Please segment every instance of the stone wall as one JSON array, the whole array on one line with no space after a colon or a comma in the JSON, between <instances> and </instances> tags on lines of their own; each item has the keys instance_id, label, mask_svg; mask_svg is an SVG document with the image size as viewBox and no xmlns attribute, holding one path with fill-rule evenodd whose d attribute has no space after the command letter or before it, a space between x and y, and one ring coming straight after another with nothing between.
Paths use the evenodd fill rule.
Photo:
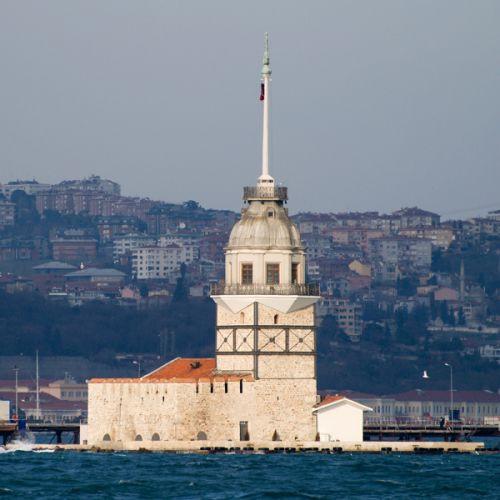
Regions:
<instances>
[{"instance_id":1,"label":"stone wall","mask_svg":"<svg viewBox=\"0 0 500 500\"><path fill-rule=\"evenodd\" d=\"M300 380L243 381L240 393L240 380L225 381L219 376L212 382L207 379L196 382L152 382L127 380L123 381L97 382L89 384L89 408L88 443L93 446L102 443L106 434L113 443L140 440L197 440L200 432L209 440L229 440L238 441L240 437L240 422L247 421L251 440L271 440L275 430L281 439L315 439L315 418L312 412L316 399L316 384L314 379Z\"/></svg>"}]
</instances>

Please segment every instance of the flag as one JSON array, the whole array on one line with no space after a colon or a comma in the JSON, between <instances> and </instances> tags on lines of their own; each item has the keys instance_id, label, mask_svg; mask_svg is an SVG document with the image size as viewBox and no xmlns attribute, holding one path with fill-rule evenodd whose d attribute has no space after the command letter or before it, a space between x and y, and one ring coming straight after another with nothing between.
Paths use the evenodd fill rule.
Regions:
<instances>
[{"instance_id":1,"label":"flag","mask_svg":"<svg viewBox=\"0 0 500 500\"><path fill-rule=\"evenodd\" d=\"M264 101L265 95L265 87L264 83L261 83L261 90L260 97L260 101Z\"/></svg>"}]
</instances>

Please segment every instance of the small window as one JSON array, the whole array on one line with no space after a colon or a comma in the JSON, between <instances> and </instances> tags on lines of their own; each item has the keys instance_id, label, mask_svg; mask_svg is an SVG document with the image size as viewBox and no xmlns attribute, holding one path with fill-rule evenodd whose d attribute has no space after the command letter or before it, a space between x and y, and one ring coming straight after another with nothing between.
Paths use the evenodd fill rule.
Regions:
<instances>
[{"instance_id":1,"label":"small window","mask_svg":"<svg viewBox=\"0 0 500 500\"><path fill-rule=\"evenodd\" d=\"M253 282L253 265L251 264L242 264L242 281L241 279L242 284L246 285L254 283Z\"/></svg>"},{"instance_id":2,"label":"small window","mask_svg":"<svg viewBox=\"0 0 500 500\"><path fill-rule=\"evenodd\" d=\"M224 390L227 395L228 392L228 384L227 379L224 383Z\"/></svg>"},{"instance_id":3,"label":"small window","mask_svg":"<svg viewBox=\"0 0 500 500\"><path fill-rule=\"evenodd\" d=\"M278 323L279 318L278 314L275 314L273 320L275 325L279 324Z\"/></svg>"},{"instance_id":4,"label":"small window","mask_svg":"<svg viewBox=\"0 0 500 500\"><path fill-rule=\"evenodd\" d=\"M240 385L239 383L240 387L240 393L243 393L243 379L240 379Z\"/></svg>"},{"instance_id":5,"label":"small window","mask_svg":"<svg viewBox=\"0 0 500 500\"><path fill-rule=\"evenodd\" d=\"M152 441L160 441L160 437L158 433L154 433L152 436Z\"/></svg>"},{"instance_id":6,"label":"small window","mask_svg":"<svg viewBox=\"0 0 500 500\"><path fill-rule=\"evenodd\" d=\"M292 263L291 274L291 278L292 284L294 284L298 283L298 263Z\"/></svg>"},{"instance_id":7,"label":"small window","mask_svg":"<svg viewBox=\"0 0 500 500\"><path fill-rule=\"evenodd\" d=\"M267 264L266 269L266 284L270 285L279 284L280 280L279 279L279 264Z\"/></svg>"},{"instance_id":8,"label":"small window","mask_svg":"<svg viewBox=\"0 0 500 500\"><path fill-rule=\"evenodd\" d=\"M241 312L240 315L240 323L243 324L244 324L245 320L245 316L244 312Z\"/></svg>"},{"instance_id":9,"label":"small window","mask_svg":"<svg viewBox=\"0 0 500 500\"><path fill-rule=\"evenodd\" d=\"M214 391L214 385L212 381L210 384L210 393L213 393Z\"/></svg>"}]
</instances>

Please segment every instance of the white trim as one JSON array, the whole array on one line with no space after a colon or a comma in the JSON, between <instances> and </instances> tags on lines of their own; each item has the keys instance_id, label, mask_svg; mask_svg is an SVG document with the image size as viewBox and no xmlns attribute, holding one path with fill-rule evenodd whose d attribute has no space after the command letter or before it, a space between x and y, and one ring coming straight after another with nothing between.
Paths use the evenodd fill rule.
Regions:
<instances>
[{"instance_id":1,"label":"white trim","mask_svg":"<svg viewBox=\"0 0 500 500\"><path fill-rule=\"evenodd\" d=\"M268 306L282 313L289 313L303 309L319 301L321 297L315 296L283 295L215 295L211 297L218 306L222 306L233 313L237 313L255 302Z\"/></svg>"},{"instance_id":2,"label":"white trim","mask_svg":"<svg viewBox=\"0 0 500 500\"><path fill-rule=\"evenodd\" d=\"M317 407L313 409L313 413L321 411L332 407L341 403L344 403L358 408L364 411L373 411L373 409L369 407L345 397L341 397L343 398Z\"/></svg>"}]
</instances>

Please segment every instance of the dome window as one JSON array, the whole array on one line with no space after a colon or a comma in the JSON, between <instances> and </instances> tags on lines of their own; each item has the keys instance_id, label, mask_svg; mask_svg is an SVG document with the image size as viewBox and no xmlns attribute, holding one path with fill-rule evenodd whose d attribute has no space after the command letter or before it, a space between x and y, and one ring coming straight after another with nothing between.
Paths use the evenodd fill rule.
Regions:
<instances>
[{"instance_id":1,"label":"dome window","mask_svg":"<svg viewBox=\"0 0 500 500\"><path fill-rule=\"evenodd\" d=\"M244 285L249 285L253 283L253 265L251 264L242 264L242 276L241 283Z\"/></svg>"},{"instance_id":2,"label":"dome window","mask_svg":"<svg viewBox=\"0 0 500 500\"><path fill-rule=\"evenodd\" d=\"M279 276L279 264L272 264L270 263L266 265L266 284L269 285L275 285L279 284L280 281Z\"/></svg>"}]
</instances>

